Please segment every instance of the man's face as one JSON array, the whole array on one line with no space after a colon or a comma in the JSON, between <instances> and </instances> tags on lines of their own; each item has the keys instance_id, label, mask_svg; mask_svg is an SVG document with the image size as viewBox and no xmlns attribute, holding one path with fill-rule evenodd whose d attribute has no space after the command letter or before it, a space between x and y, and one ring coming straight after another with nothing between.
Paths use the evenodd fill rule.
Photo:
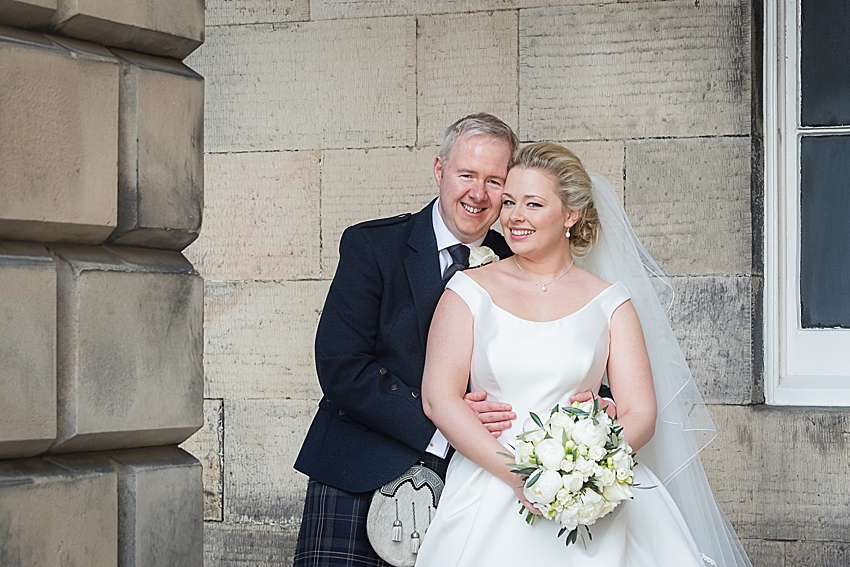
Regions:
<instances>
[{"instance_id":1,"label":"man's face","mask_svg":"<svg viewBox=\"0 0 850 567\"><path fill-rule=\"evenodd\" d=\"M435 159L434 170L436 180L439 186L439 211L447 227L461 242L469 243L483 237L498 217L501 206L501 197L511 155L510 145L507 141L497 140L481 135L459 136L445 164L439 156Z\"/></svg>"}]
</instances>

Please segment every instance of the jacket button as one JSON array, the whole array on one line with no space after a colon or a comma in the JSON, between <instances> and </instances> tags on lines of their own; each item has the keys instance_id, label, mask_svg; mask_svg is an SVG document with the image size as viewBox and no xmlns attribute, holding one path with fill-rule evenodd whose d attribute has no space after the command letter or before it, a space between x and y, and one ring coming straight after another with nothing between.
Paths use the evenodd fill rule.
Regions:
<instances>
[{"instance_id":1,"label":"jacket button","mask_svg":"<svg viewBox=\"0 0 850 567\"><path fill-rule=\"evenodd\" d=\"M338 416L344 416L345 414L344 410L339 410L338 414L340 415Z\"/></svg>"},{"instance_id":2,"label":"jacket button","mask_svg":"<svg viewBox=\"0 0 850 567\"><path fill-rule=\"evenodd\" d=\"M419 395L418 392L414 391L410 393L414 398L418 398Z\"/></svg>"},{"instance_id":3,"label":"jacket button","mask_svg":"<svg viewBox=\"0 0 850 567\"><path fill-rule=\"evenodd\" d=\"M397 390L398 390L398 385L396 384L392 384L390 388L394 391Z\"/></svg>"},{"instance_id":4,"label":"jacket button","mask_svg":"<svg viewBox=\"0 0 850 567\"><path fill-rule=\"evenodd\" d=\"M379 370L379 372L381 375L385 375L387 374L387 370L385 368L381 367Z\"/></svg>"}]
</instances>

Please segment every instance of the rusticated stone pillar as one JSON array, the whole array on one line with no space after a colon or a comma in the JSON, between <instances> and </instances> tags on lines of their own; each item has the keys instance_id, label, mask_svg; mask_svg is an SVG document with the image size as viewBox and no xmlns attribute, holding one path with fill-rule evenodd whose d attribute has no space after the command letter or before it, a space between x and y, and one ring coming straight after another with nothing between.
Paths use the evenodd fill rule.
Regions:
<instances>
[{"instance_id":1,"label":"rusticated stone pillar","mask_svg":"<svg viewBox=\"0 0 850 567\"><path fill-rule=\"evenodd\" d=\"M202 466L198 460L177 447L203 425L203 280L181 252L200 232L203 203L203 78L180 62L204 41L203 0L0 0L0 215L0 563L4 566L202 567L203 561L203 511Z\"/></svg>"}]
</instances>

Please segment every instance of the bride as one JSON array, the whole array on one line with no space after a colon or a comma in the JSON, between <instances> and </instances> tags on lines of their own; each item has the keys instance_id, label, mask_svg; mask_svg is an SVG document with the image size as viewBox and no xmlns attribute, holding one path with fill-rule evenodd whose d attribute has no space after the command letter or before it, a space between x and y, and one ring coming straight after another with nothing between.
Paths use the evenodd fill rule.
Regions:
<instances>
[{"instance_id":1,"label":"bride","mask_svg":"<svg viewBox=\"0 0 850 567\"><path fill-rule=\"evenodd\" d=\"M668 567L750 565L739 541L713 499L697 454L711 438L713 427L668 323L662 302L672 288L637 239L614 192L603 178L587 174L578 158L568 150L552 143L537 143L519 150L506 180L500 222L514 257L484 267L455 274L435 311L430 331L422 390L424 410L458 451L450 463L441 501L417 559L417 566L515 565L530 559L564 565ZM645 487L591 527L592 540L565 548L559 524L541 519L529 526L518 512L517 499L531 512L540 513L523 495L521 479L506 466L514 461L498 454L509 452L529 412L544 413L581 391L597 391L605 375L616 401L618 418L630 446L638 452L635 482ZM520 419L498 439L492 437L462 400L470 380L473 389L488 391L494 398L511 404Z\"/></svg>"}]
</instances>

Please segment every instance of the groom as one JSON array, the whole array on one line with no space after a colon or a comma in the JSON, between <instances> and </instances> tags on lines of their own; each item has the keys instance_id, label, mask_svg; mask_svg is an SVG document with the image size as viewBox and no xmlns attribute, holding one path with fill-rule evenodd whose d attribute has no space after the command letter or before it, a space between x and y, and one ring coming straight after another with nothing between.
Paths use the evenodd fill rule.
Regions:
<instances>
[{"instance_id":1,"label":"groom","mask_svg":"<svg viewBox=\"0 0 850 567\"><path fill-rule=\"evenodd\" d=\"M364 566L385 565L369 544L366 532L366 519L372 492L421 461L444 478L449 445L422 411L420 392L429 324L446 282L458 270L468 266L469 247L488 246L501 258L512 255L503 238L489 228L499 216L502 191L517 138L509 126L492 115L476 114L460 119L447 129L433 169L440 197L417 213L365 222L346 229L339 244L340 259L317 329L315 353L318 376L324 394L294 467L310 477L295 557L295 566L330 565ZM516 418L509 405L484 401L485 392L467 394L467 402L482 422L497 436Z\"/></svg>"}]
</instances>

